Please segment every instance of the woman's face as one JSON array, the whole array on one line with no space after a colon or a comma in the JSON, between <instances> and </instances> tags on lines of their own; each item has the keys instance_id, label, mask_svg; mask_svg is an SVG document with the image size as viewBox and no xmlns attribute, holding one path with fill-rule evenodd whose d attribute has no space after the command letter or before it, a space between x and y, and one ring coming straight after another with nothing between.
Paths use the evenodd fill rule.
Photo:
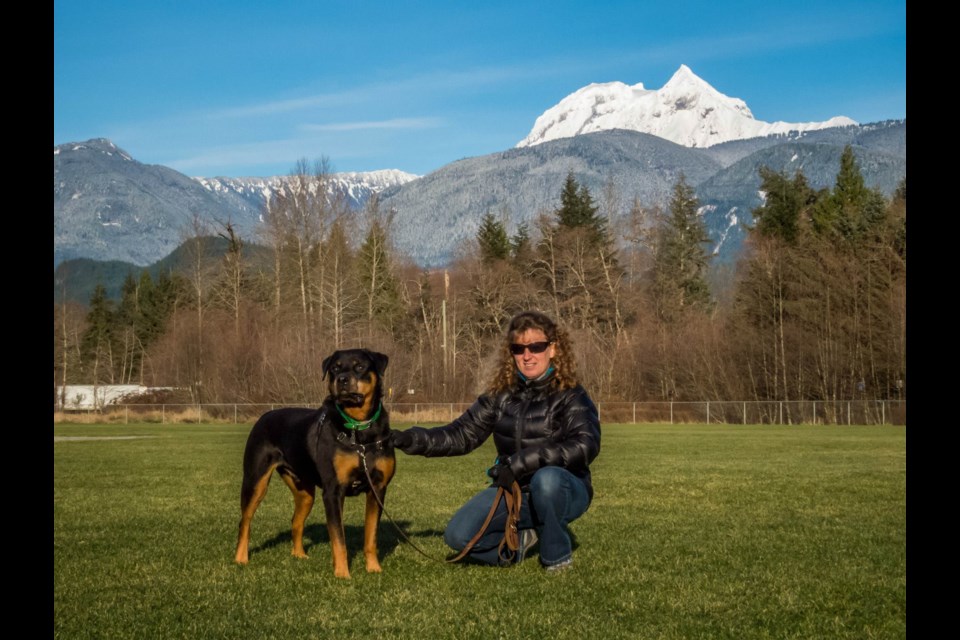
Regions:
<instances>
[{"instance_id":1,"label":"woman's face","mask_svg":"<svg viewBox=\"0 0 960 640\"><path fill-rule=\"evenodd\" d=\"M527 347L521 354L513 356L518 370L529 379L535 379L547 371L551 360L555 355L555 347L551 344L547 349L540 353L534 353ZM529 329L515 336L513 345L527 345L549 341L544 332L538 329Z\"/></svg>"}]
</instances>

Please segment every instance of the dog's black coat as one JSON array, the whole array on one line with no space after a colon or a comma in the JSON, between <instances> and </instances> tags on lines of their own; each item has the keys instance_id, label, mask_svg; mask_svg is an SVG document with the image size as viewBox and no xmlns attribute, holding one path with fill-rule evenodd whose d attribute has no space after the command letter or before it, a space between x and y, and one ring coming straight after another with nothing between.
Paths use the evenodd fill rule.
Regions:
<instances>
[{"instance_id":1,"label":"dog's black coat","mask_svg":"<svg viewBox=\"0 0 960 640\"><path fill-rule=\"evenodd\" d=\"M342 516L344 497L366 493L364 544L367 572L381 571L377 553L377 530L387 487L395 471L394 451L389 438L389 417L381 404L383 393L383 374L388 362L387 355L363 349L338 350L323 361L323 372L328 381L328 396L320 408L283 408L264 413L251 430L244 453L240 527L235 561L244 565L248 561L251 520L266 492L271 475L275 469L294 494L295 508L292 524L293 556L306 557L303 542L304 525L314 503L316 487L320 487L333 556L334 572L337 577L350 577Z\"/></svg>"}]
</instances>

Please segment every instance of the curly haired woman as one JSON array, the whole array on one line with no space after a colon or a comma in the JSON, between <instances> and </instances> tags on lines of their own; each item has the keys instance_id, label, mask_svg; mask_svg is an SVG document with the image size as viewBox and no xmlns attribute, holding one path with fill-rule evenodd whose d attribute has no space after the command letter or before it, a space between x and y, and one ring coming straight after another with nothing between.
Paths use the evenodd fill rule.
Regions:
<instances>
[{"instance_id":1,"label":"curly haired woman","mask_svg":"<svg viewBox=\"0 0 960 640\"><path fill-rule=\"evenodd\" d=\"M444 533L446 543L457 552L465 548L484 521L500 486L508 490L516 479L524 493L519 523L520 547L511 562L521 562L539 540L540 563L550 572L571 567L573 550L568 525L586 511L594 497L589 466L600 451L600 428L597 408L577 379L568 337L547 315L529 310L514 317L507 328L502 361L488 390L461 416L446 426L429 429L418 427L392 433L392 444L406 454L433 457L464 455L480 446L492 434L498 457L487 472L493 483L462 506L451 519ZM504 533L506 510L503 504L484 534L469 553L469 557L486 564L505 565L498 548Z\"/></svg>"}]
</instances>

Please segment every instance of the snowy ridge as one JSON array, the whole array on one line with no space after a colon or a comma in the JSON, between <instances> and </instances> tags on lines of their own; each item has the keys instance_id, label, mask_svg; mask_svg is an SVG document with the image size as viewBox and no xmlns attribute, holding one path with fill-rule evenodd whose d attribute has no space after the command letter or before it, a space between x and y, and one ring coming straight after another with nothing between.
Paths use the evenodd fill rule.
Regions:
<instances>
[{"instance_id":1,"label":"snowy ridge","mask_svg":"<svg viewBox=\"0 0 960 640\"><path fill-rule=\"evenodd\" d=\"M356 201L362 202L371 193L378 193L386 188L404 184L418 178L420 176L393 169L365 172L352 172L334 173L329 175L327 185L328 192L345 194ZM248 177L244 178L233 178L223 177L211 178L197 177L193 178L208 190L218 194L236 194L245 198L256 198L266 202L272 194L285 189L291 178L287 176L276 176L265 178Z\"/></svg>"},{"instance_id":2,"label":"snowy ridge","mask_svg":"<svg viewBox=\"0 0 960 640\"><path fill-rule=\"evenodd\" d=\"M756 120L743 100L726 96L698 77L686 65L682 65L660 90L648 90L640 83L630 86L620 82L590 84L569 95L537 118L530 134L515 146L526 147L557 139L606 130L623 129L652 134L684 146L702 148L729 141L797 131L801 132L858 124L850 118L838 116L824 122L790 123L780 121L771 123Z\"/></svg>"},{"instance_id":3,"label":"snowy ridge","mask_svg":"<svg viewBox=\"0 0 960 640\"><path fill-rule=\"evenodd\" d=\"M129 161L133 161L132 157L122 149L118 147L111 141L105 138L98 138L89 140L85 143L70 143L54 146L54 156L59 156L62 152L83 151L95 151L110 156L116 154L123 159Z\"/></svg>"}]
</instances>

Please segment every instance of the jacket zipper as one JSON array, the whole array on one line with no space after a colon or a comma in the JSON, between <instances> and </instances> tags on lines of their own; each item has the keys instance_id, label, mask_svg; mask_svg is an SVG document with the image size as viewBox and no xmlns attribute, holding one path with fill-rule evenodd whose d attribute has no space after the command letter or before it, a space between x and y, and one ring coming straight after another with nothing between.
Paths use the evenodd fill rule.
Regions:
<instances>
[{"instance_id":1,"label":"jacket zipper","mask_svg":"<svg viewBox=\"0 0 960 640\"><path fill-rule=\"evenodd\" d=\"M517 453L521 450L522 444L522 433L525 426L526 416L527 411L533 395L527 395L523 402L517 419L515 433L515 453Z\"/></svg>"}]
</instances>

